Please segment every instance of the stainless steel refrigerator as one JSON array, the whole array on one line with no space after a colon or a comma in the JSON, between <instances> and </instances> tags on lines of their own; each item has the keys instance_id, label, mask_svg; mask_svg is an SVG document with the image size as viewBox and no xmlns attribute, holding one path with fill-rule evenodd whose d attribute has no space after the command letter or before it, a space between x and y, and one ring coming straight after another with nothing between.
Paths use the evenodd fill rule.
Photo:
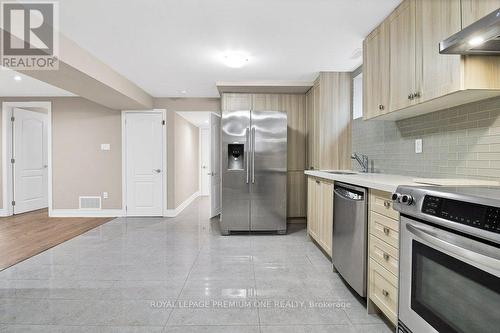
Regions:
<instances>
[{"instance_id":1,"label":"stainless steel refrigerator","mask_svg":"<svg viewBox=\"0 0 500 333\"><path fill-rule=\"evenodd\" d=\"M269 111L257 111L243 110L224 112L222 118L222 199L221 230L222 234L227 235L234 231L276 231L281 234L286 233L287 169L287 112Z\"/></svg>"}]
</instances>

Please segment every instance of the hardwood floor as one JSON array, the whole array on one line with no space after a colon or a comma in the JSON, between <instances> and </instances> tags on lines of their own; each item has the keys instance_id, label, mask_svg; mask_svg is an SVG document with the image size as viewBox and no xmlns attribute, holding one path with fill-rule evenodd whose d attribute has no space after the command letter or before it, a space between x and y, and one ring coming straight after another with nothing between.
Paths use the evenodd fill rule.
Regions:
<instances>
[{"instance_id":1,"label":"hardwood floor","mask_svg":"<svg viewBox=\"0 0 500 333\"><path fill-rule=\"evenodd\" d=\"M114 218L49 218L47 209L44 209L4 218L0 218L0 271L35 255L88 231L113 219Z\"/></svg>"}]
</instances>

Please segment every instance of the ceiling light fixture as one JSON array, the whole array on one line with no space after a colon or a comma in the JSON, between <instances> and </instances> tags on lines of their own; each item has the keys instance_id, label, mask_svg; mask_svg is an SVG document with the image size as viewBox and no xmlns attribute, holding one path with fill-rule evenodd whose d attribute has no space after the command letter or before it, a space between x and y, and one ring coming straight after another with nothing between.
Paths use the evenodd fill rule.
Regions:
<instances>
[{"instance_id":1,"label":"ceiling light fixture","mask_svg":"<svg viewBox=\"0 0 500 333\"><path fill-rule=\"evenodd\" d=\"M478 46L484 43L485 41L483 37L477 36L479 37L475 37L469 40L469 45L474 46Z\"/></svg>"},{"instance_id":2,"label":"ceiling light fixture","mask_svg":"<svg viewBox=\"0 0 500 333\"><path fill-rule=\"evenodd\" d=\"M21 81L22 79L22 77L18 75L16 75L15 77L14 75L14 80L17 81Z\"/></svg>"},{"instance_id":3,"label":"ceiling light fixture","mask_svg":"<svg viewBox=\"0 0 500 333\"><path fill-rule=\"evenodd\" d=\"M244 52L240 51L229 51L223 54L223 61L225 65L231 68L240 68L247 64L249 61L249 55Z\"/></svg>"}]
</instances>

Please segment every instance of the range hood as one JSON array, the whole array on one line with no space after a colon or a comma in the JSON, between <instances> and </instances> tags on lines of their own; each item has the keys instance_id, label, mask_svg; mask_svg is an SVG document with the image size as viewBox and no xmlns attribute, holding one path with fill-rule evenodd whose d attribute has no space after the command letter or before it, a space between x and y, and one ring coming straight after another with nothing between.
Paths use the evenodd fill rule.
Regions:
<instances>
[{"instance_id":1,"label":"range hood","mask_svg":"<svg viewBox=\"0 0 500 333\"><path fill-rule=\"evenodd\" d=\"M500 55L500 8L463 29L459 32L439 43L440 54L480 55Z\"/></svg>"}]
</instances>

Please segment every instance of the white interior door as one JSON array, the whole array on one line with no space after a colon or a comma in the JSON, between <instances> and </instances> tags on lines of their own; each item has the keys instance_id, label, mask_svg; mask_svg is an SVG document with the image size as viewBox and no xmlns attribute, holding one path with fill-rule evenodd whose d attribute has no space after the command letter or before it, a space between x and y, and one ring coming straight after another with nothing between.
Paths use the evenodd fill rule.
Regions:
<instances>
[{"instance_id":1,"label":"white interior door","mask_svg":"<svg viewBox=\"0 0 500 333\"><path fill-rule=\"evenodd\" d=\"M210 216L213 217L221 213L221 208L221 135L221 119L217 114L210 113L210 175L211 173L210 182L210 199L211 203L210 208Z\"/></svg>"},{"instance_id":2,"label":"white interior door","mask_svg":"<svg viewBox=\"0 0 500 333\"><path fill-rule=\"evenodd\" d=\"M125 126L126 182L126 212L127 216L163 216L163 184L164 170L162 170L163 162L163 114L160 112L139 112L135 113L125 113Z\"/></svg>"},{"instance_id":3,"label":"white interior door","mask_svg":"<svg viewBox=\"0 0 500 333\"><path fill-rule=\"evenodd\" d=\"M12 156L14 160L12 171L13 171L13 200L15 204L13 207L13 213L17 214L44 208L48 207L48 146L47 144L48 114L41 112L36 112L18 108L14 108L12 114L14 118L12 130L13 143Z\"/></svg>"},{"instance_id":4,"label":"white interior door","mask_svg":"<svg viewBox=\"0 0 500 333\"><path fill-rule=\"evenodd\" d=\"M206 196L210 195L210 142L211 144L210 135L210 128L200 128L200 147L201 151L200 153L201 175L200 179L201 195Z\"/></svg>"}]
</instances>

